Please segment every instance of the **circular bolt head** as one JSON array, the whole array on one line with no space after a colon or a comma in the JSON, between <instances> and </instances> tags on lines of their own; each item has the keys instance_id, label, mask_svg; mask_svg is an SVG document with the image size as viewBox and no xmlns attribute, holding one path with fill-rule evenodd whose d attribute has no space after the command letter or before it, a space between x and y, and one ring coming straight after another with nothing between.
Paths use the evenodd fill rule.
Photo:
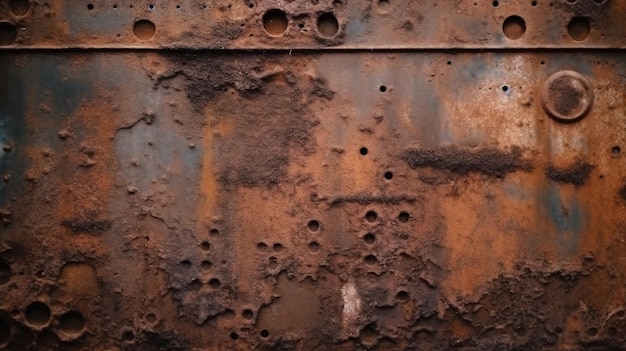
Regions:
<instances>
[{"instance_id":1,"label":"circular bolt head","mask_svg":"<svg viewBox=\"0 0 626 351\"><path fill-rule=\"evenodd\" d=\"M584 117L590 111L593 102L594 96L591 84L587 78L580 74L573 71L565 70L554 73L546 80L543 86L541 95L542 105L546 113L556 120L564 123L577 121Z\"/></svg>"}]
</instances>

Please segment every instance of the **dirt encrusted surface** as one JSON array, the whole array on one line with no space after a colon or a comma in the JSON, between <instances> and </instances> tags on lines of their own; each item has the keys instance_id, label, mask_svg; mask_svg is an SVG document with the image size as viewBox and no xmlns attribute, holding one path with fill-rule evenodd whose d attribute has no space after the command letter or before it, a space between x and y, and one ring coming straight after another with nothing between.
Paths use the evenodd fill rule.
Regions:
<instances>
[{"instance_id":1,"label":"dirt encrusted surface","mask_svg":"<svg viewBox=\"0 0 626 351\"><path fill-rule=\"evenodd\" d=\"M473 172L481 173L489 176L498 177L503 177L508 173L518 171L530 171L534 168L531 162L523 157L523 151L519 148L514 148L510 151L488 148L464 149L450 146L434 149L426 149L410 148L405 150L400 157L405 161L413 168L422 168L429 167L452 172L463 175Z\"/></svg>"},{"instance_id":2,"label":"dirt encrusted surface","mask_svg":"<svg viewBox=\"0 0 626 351\"><path fill-rule=\"evenodd\" d=\"M285 177L291 153L307 155L313 152L315 144L311 137L313 128L319 123L307 106L320 99L331 100L335 93L327 87L324 78L306 73L307 58L295 55L290 56L265 54L266 55L239 53L224 55L212 53L210 57L203 54L183 54L167 55L174 69L153 77L156 83L179 76L184 78L184 88L191 103L199 111L208 110L208 123L216 128L215 137L216 155L230 155L226 158L216 157L215 165L218 170L218 178L222 183L235 186L240 184L247 187L276 185ZM219 129L227 123L233 127L232 133L221 133Z\"/></svg>"},{"instance_id":3,"label":"dirt encrusted surface","mask_svg":"<svg viewBox=\"0 0 626 351\"><path fill-rule=\"evenodd\" d=\"M561 77L552 82L549 88L550 94L554 103L554 107L557 112L563 116L567 116L579 109L581 105L581 101L585 92L578 87L572 85L573 83L573 79L569 77Z\"/></svg>"},{"instance_id":4,"label":"dirt encrusted surface","mask_svg":"<svg viewBox=\"0 0 626 351\"><path fill-rule=\"evenodd\" d=\"M555 166L554 164L550 164L545 170L546 176L553 181L561 183L571 184L577 186L582 186L588 180L592 170L593 170L594 166L585 162L577 162L572 165L564 168Z\"/></svg>"}]
</instances>

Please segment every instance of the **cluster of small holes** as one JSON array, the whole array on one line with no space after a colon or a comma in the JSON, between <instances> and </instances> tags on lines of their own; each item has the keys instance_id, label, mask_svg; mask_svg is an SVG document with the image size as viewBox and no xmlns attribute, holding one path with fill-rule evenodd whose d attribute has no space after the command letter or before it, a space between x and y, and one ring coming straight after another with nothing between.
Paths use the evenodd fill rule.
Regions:
<instances>
[{"instance_id":1,"label":"cluster of small holes","mask_svg":"<svg viewBox=\"0 0 626 351\"><path fill-rule=\"evenodd\" d=\"M286 31L289 25L289 20L286 13L279 9L269 9L263 16L262 21L264 30L271 36L280 36ZM318 34L324 38L333 38L339 31L339 23L336 16L332 13L328 12L319 15L316 22ZM304 28L304 24L299 23L300 28Z\"/></svg>"}]
</instances>

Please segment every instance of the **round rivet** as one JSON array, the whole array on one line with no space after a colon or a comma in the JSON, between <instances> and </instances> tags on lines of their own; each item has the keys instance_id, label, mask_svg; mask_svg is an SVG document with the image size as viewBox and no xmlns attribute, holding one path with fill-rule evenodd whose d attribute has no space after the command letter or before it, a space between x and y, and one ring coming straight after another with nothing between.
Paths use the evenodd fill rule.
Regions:
<instances>
[{"instance_id":1,"label":"round rivet","mask_svg":"<svg viewBox=\"0 0 626 351\"><path fill-rule=\"evenodd\" d=\"M543 86L541 98L543 107L546 113L556 120L562 122L574 122L584 117L591 109L594 97L591 84L587 78L580 74L574 71L564 70L553 74L546 80Z\"/></svg>"}]
</instances>

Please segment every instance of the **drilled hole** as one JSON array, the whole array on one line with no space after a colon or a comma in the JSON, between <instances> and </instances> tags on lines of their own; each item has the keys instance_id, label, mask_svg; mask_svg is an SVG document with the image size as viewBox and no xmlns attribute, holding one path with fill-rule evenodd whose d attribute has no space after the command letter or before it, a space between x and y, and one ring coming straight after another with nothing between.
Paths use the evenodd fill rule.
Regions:
<instances>
[{"instance_id":1,"label":"drilled hole","mask_svg":"<svg viewBox=\"0 0 626 351\"><path fill-rule=\"evenodd\" d=\"M135 22L133 30L135 36L140 40L145 41L150 39L154 36L156 29L155 24L148 20L140 20Z\"/></svg>"},{"instance_id":2,"label":"drilled hole","mask_svg":"<svg viewBox=\"0 0 626 351\"><path fill-rule=\"evenodd\" d=\"M504 34L507 38L512 40L516 40L522 37L526 30L526 26L525 22L521 17L517 16L510 16L504 21L502 29Z\"/></svg>"},{"instance_id":3,"label":"drilled hole","mask_svg":"<svg viewBox=\"0 0 626 351\"><path fill-rule=\"evenodd\" d=\"M377 263L377 259L375 255L369 255L365 256L364 260L366 264L373 265Z\"/></svg>"},{"instance_id":4,"label":"drilled hole","mask_svg":"<svg viewBox=\"0 0 626 351\"><path fill-rule=\"evenodd\" d=\"M28 0L11 0L10 3L10 8L12 13L17 16L23 16L27 14L29 10L30 6L30 5Z\"/></svg>"},{"instance_id":5,"label":"drilled hole","mask_svg":"<svg viewBox=\"0 0 626 351\"><path fill-rule=\"evenodd\" d=\"M218 229L214 228L212 228L209 232L209 234L212 236L216 236L220 234L218 233L220 233Z\"/></svg>"},{"instance_id":6,"label":"drilled hole","mask_svg":"<svg viewBox=\"0 0 626 351\"><path fill-rule=\"evenodd\" d=\"M257 244L257 249L261 251L267 251L268 247L267 244L261 242Z\"/></svg>"},{"instance_id":7,"label":"drilled hole","mask_svg":"<svg viewBox=\"0 0 626 351\"><path fill-rule=\"evenodd\" d=\"M536 6L537 6L537 1L532 1L531 4L533 7Z\"/></svg>"},{"instance_id":8,"label":"drilled hole","mask_svg":"<svg viewBox=\"0 0 626 351\"><path fill-rule=\"evenodd\" d=\"M359 151L362 156L363 154L363 156L368 154L368 149L365 147L361 147Z\"/></svg>"},{"instance_id":9,"label":"drilled hole","mask_svg":"<svg viewBox=\"0 0 626 351\"><path fill-rule=\"evenodd\" d=\"M589 35L591 30L589 21L583 17L574 17L569 23L567 27L569 36L576 41L582 41L586 39Z\"/></svg>"},{"instance_id":10,"label":"drilled hole","mask_svg":"<svg viewBox=\"0 0 626 351\"><path fill-rule=\"evenodd\" d=\"M151 3L148 7L149 10L154 10L155 8L156 7L152 4Z\"/></svg>"},{"instance_id":11,"label":"drilled hole","mask_svg":"<svg viewBox=\"0 0 626 351\"><path fill-rule=\"evenodd\" d=\"M251 320L254 316L254 314L252 310L247 309L242 312L243 319L244 318L248 320Z\"/></svg>"},{"instance_id":12,"label":"drilled hole","mask_svg":"<svg viewBox=\"0 0 626 351\"><path fill-rule=\"evenodd\" d=\"M409 213L404 211L399 213L398 218L399 221L405 223L409 221L410 217Z\"/></svg>"},{"instance_id":13,"label":"drilled hole","mask_svg":"<svg viewBox=\"0 0 626 351\"><path fill-rule=\"evenodd\" d=\"M273 246L273 250L276 252L280 252L283 251L284 247L283 245L279 243L275 243Z\"/></svg>"},{"instance_id":14,"label":"drilled hole","mask_svg":"<svg viewBox=\"0 0 626 351\"><path fill-rule=\"evenodd\" d=\"M285 13L278 9L274 9L267 11L263 17L263 25L266 32L271 35L279 35L285 32L288 24L288 20Z\"/></svg>"},{"instance_id":15,"label":"drilled hole","mask_svg":"<svg viewBox=\"0 0 626 351\"><path fill-rule=\"evenodd\" d=\"M214 289L216 289L220 287L221 283L218 278L214 278L209 281L209 286Z\"/></svg>"},{"instance_id":16,"label":"drilled hole","mask_svg":"<svg viewBox=\"0 0 626 351\"><path fill-rule=\"evenodd\" d=\"M240 337L239 336L236 332L232 332L230 335L230 337L232 340L236 340Z\"/></svg>"},{"instance_id":17,"label":"drilled hole","mask_svg":"<svg viewBox=\"0 0 626 351\"><path fill-rule=\"evenodd\" d=\"M502 85L502 90L503 92L507 92L509 89L509 87L505 85L503 87Z\"/></svg>"},{"instance_id":18,"label":"drilled hole","mask_svg":"<svg viewBox=\"0 0 626 351\"><path fill-rule=\"evenodd\" d=\"M493 0L492 5L495 7L499 6L499 2L498 1L494 1Z\"/></svg>"},{"instance_id":19,"label":"drilled hole","mask_svg":"<svg viewBox=\"0 0 626 351\"><path fill-rule=\"evenodd\" d=\"M598 333L598 329L595 327L591 327L586 330L586 333L591 336L596 336Z\"/></svg>"},{"instance_id":20,"label":"drilled hole","mask_svg":"<svg viewBox=\"0 0 626 351\"><path fill-rule=\"evenodd\" d=\"M0 260L0 285L6 284L11 278L11 269L8 263L4 262L5 261Z\"/></svg>"},{"instance_id":21,"label":"drilled hole","mask_svg":"<svg viewBox=\"0 0 626 351\"><path fill-rule=\"evenodd\" d=\"M387 91L387 87L385 85L381 85L379 88L380 93L381 92L385 92Z\"/></svg>"},{"instance_id":22,"label":"drilled hole","mask_svg":"<svg viewBox=\"0 0 626 351\"><path fill-rule=\"evenodd\" d=\"M189 260L184 260L180 262L180 263L183 268L187 268L187 269L191 267L192 264L191 263Z\"/></svg>"},{"instance_id":23,"label":"drilled hole","mask_svg":"<svg viewBox=\"0 0 626 351\"><path fill-rule=\"evenodd\" d=\"M393 173L389 171L384 173L384 178L388 180L391 180L393 177Z\"/></svg>"},{"instance_id":24,"label":"drilled hole","mask_svg":"<svg viewBox=\"0 0 626 351\"><path fill-rule=\"evenodd\" d=\"M6 344L9 340L11 335L11 330L9 325L4 319L0 319L0 347L1 347Z\"/></svg>"},{"instance_id":25,"label":"drilled hole","mask_svg":"<svg viewBox=\"0 0 626 351\"><path fill-rule=\"evenodd\" d=\"M210 243L206 241L205 241L201 243L201 246L202 250L207 251L209 251L211 247Z\"/></svg>"},{"instance_id":26,"label":"drilled hole","mask_svg":"<svg viewBox=\"0 0 626 351\"><path fill-rule=\"evenodd\" d=\"M50 308L45 304L41 302L35 302L26 307L25 314L26 320L29 324L37 326L45 325L50 320L51 314Z\"/></svg>"},{"instance_id":27,"label":"drilled hole","mask_svg":"<svg viewBox=\"0 0 626 351\"><path fill-rule=\"evenodd\" d=\"M377 213L374 211L368 211L365 216L365 219L369 222L371 223L376 221L378 217Z\"/></svg>"},{"instance_id":28,"label":"drilled hole","mask_svg":"<svg viewBox=\"0 0 626 351\"><path fill-rule=\"evenodd\" d=\"M338 21L334 14L330 13L324 13L318 17L317 24L318 32L324 37L330 38L336 35L339 29Z\"/></svg>"},{"instance_id":29,"label":"drilled hole","mask_svg":"<svg viewBox=\"0 0 626 351\"><path fill-rule=\"evenodd\" d=\"M269 335L269 331L264 329L265 330L261 330L260 334L263 338L267 338Z\"/></svg>"},{"instance_id":30,"label":"drilled hole","mask_svg":"<svg viewBox=\"0 0 626 351\"><path fill-rule=\"evenodd\" d=\"M396 294L396 298L400 301L404 301L403 302L408 300L409 299L409 295L408 292L404 291L400 291Z\"/></svg>"},{"instance_id":31,"label":"drilled hole","mask_svg":"<svg viewBox=\"0 0 626 351\"><path fill-rule=\"evenodd\" d=\"M558 326L554 328L554 332L558 334L564 333L562 332L564 331L562 327Z\"/></svg>"},{"instance_id":32,"label":"drilled hole","mask_svg":"<svg viewBox=\"0 0 626 351\"><path fill-rule=\"evenodd\" d=\"M363 239L367 244L371 244L375 242L376 238L374 234L370 233L367 233L363 238Z\"/></svg>"},{"instance_id":33,"label":"drilled hole","mask_svg":"<svg viewBox=\"0 0 626 351\"><path fill-rule=\"evenodd\" d=\"M147 315L146 313L145 319L147 322L152 323L156 322L157 318L155 314L153 313L148 313Z\"/></svg>"},{"instance_id":34,"label":"drilled hole","mask_svg":"<svg viewBox=\"0 0 626 351\"><path fill-rule=\"evenodd\" d=\"M131 342L135 339L135 335L134 334L132 331L125 331L122 335L122 339L127 342Z\"/></svg>"},{"instance_id":35,"label":"drilled hole","mask_svg":"<svg viewBox=\"0 0 626 351\"><path fill-rule=\"evenodd\" d=\"M612 154L617 155L619 155L621 152L621 148L618 146L614 146L612 149Z\"/></svg>"},{"instance_id":36,"label":"drilled hole","mask_svg":"<svg viewBox=\"0 0 626 351\"><path fill-rule=\"evenodd\" d=\"M315 242L310 242L312 243L309 243L308 247L311 252L318 252L320 250L320 246L319 243Z\"/></svg>"},{"instance_id":37,"label":"drilled hole","mask_svg":"<svg viewBox=\"0 0 626 351\"><path fill-rule=\"evenodd\" d=\"M308 226L307 224L309 230L312 232L316 232L320 229L320 225L318 221L316 220L311 220L310 222L309 220Z\"/></svg>"},{"instance_id":38,"label":"drilled hole","mask_svg":"<svg viewBox=\"0 0 626 351\"><path fill-rule=\"evenodd\" d=\"M70 311L61 316L60 321L60 327L66 334L73 335L79 334L83 329L85 325L85 320L81 313L74 311Z\"/></svg>"},{"instance_id":39,"label":"drilled hole","mask_svg":"<svg viewBox=\"0 0 626 351\"><path fill-rule=\"evenodd\" d=\"M88 4L87 7L88 10L93 10L94 9L94 5L92 4Z\"/></svg>"},{"instance_id":40,"label":"drilled hole","mask_svg":"<svg viewBox=\"0 0 626 351\"><path fill-rule=\"evenodd\" d=\"M210 261L206 260L205 260L201 262L201 268L205 270L209 270L211 268L212 264Z\"/></svg>"},{"instance_id":41,"label":"drilled hole","mask_svg":"<svg viewBox=\"0 0 626 351\"><path fill-rule=\"evenodd\" d=\"M0 22L0 46L5 46L10 45L14 43L17 37L17 31L14 25L11 24L6 22Z\"/></svg>"}]
</instances>

